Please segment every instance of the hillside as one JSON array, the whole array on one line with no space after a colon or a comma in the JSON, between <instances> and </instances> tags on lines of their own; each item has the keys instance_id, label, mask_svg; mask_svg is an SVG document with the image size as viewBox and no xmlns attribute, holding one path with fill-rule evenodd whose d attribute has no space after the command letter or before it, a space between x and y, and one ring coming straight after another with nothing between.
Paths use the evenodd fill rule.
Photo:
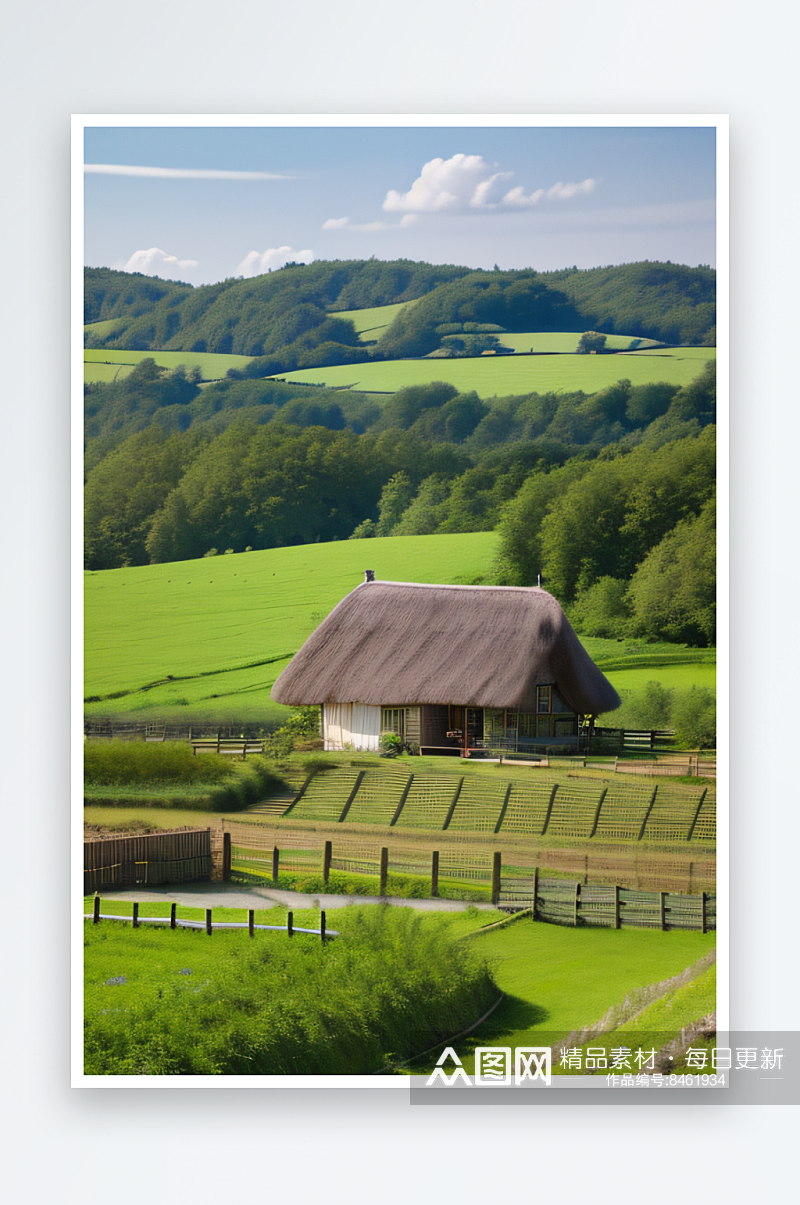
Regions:
<instances>
[{"instance_id":1,"label":"hillside","mask_svg":"<svg viewBox=\"0 0 800 1205\"><path fill-rule=\"evenodd\" d=\"M675 344L712 342L715 319L715 274L711 269L647 263L543 274L533 271L472 271L463 267L371 260L291 265L265 275L196 288L103 269L86 269L86 323L118 319L112 330L105 326L88 333L87 346L94 348L232 353L265 359L260 375L320 365L428 355L454 337L503 332L599 330ZM414 300L417 304L401 308L386 326L378 317L371 346L360 339L363 326L342 315L342 311L367 310Z\"/></svg>"}]
</instances>

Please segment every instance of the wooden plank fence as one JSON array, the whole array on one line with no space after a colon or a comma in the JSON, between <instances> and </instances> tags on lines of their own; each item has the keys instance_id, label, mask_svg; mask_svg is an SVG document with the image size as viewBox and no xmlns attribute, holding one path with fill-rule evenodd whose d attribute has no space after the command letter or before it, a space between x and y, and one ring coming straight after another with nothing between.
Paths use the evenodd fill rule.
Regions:
<instances>
[{"instance_id":1,"label":"wooden plank fence","mask_svg":"<svg viewBox=\"0 0 800 1205\"><path fill-rule=\"evenodd\" d=\"M692 895L672 892L635 890L615 885L588 884L540 877L537 870L528 878L505 876L502 880L499 892L499 906L516 910L529 909L533 919L562 925L622 928L627 927L710 931L716 929L716 894L705 892Z\"/></svg>"},{"instance_id":2,"label":"wooden plank fence","mask_svg":"<svg viewBox=\"0 0 800 1205\"><path fill-rule=\"evenodd\" d=\"M184 829L155 834L92 838L84 840L84 893L90 894L102 888L113 886L128 888L141 884L158 885L212 879L211 829Z\"/></svg>"}]
</instances>

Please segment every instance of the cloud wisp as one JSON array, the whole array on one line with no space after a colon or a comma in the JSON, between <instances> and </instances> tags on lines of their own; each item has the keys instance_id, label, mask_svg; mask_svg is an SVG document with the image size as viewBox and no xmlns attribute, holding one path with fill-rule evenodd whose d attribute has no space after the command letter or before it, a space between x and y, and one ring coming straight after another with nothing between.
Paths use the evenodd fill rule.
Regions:
<instances>
[{"instance_id":1,"label":"cloud wisp","mask_svg":"<svg viewBox=\"0 0 800 1205\"><path fill-rule=\"evenodd\" d=\"M269 248L262 253L254 250L248 253L236 270L236 275L251 277L257 276L282 267L288 262L308 264L314 261L314 252L309 249L294 251L290 246L286 245L278 248Z\"/></svg>"},{"instance_id":2,"label":"cloud wisp","mask_svg":"<svg viewBox=\"0 0 800 1205\"><path fill-rule=\"evenodd\" d=\"M591 177L579 182L558 182L547 189L539 188L529 193L521 186L508 187L514 172L497 170L480 155L456 154L448 159L436 158L425 163L419 176L405 193L389 189L382 207L387 214L403 214L398 226L408 227L421 215L514 212L535 207L542 201L562 201L593 192L599 182ZM349 218L330 218L323 225L324 230L351 230L372 231L397 228L397 223L374 222L362 224L351 223Z\"/></svg>"},{"instance_id":3,"label":"cloud wisp","mask_svg":"<svg viewBox=\"0 0 800 1205\"><path fill-rule=\"evenodd\" d=\"M390 230L407 227L413 224L417 219L417 214L406 214L397 222L374 221L369 223L352 223L348 217L326 219L322 226L322 230L336 230L347 229L356 231L371 232Z\"/></svg>"},{"instance_id":4,"label":"cloud wisp","mask_svg":"<svg viewBox=\"0 0 800 1205\"><path fill-rule=\"evenodd\" d=\"M126 272L135 272L150 276L157 276L163 279L178 280L189 280L195 270L199 265L199 261L191 259L182 260L158 248L154 247L146 250L137 250L120 269Z\"/></svg>"},{"instance_id":5,"label":"cloud wisp","mask_svg":"<svg viewBox=\"0 0 800 1205\"><path fill-rule=\"evenodd\" d=\"M288 180L296 177L274 173L251 171L221 170L200 168L170 168L140 165L106 164L84 164L84 173L162 179L197 179L251 181L256 180Z\"/></svg>"}]
</instances>

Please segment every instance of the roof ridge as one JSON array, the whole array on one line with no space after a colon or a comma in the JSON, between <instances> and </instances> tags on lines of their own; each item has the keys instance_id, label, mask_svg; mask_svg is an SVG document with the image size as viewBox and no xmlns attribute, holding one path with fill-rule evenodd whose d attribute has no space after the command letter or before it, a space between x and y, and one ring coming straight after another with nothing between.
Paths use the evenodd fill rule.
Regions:
<instances>
[{"instance_id":1,"label":"roof ridge","mask_svg":"<svg viewBox=\"0 0 800 1205\"><path fill-rule=\"evenodd\" d=\"M384 586L402 586L407 587L452 590L500 591L524 593L529 594L533 592L553 598L555 598L541 587L526 587L503 585L457 584L433 583L405 582L377 579L370 582L361 582L356 588L379 585Z\"/></svg>"}]
</instances>

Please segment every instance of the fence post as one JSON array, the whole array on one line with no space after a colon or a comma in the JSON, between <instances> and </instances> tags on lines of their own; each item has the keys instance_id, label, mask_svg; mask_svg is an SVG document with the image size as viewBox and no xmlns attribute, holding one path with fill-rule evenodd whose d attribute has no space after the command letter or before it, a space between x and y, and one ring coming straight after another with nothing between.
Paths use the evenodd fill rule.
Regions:
<instances>
[{"instance_id":1,"label":"fence post","mask_svg":"<svg viewBox=\"0 0 800 1205\"><path fill-rule=\"evenodd\" d=\"M323 871L323 878L324 886L327 888L329 884L329 876L332 857L332 841L326 839L324 846Z\"/></svg>"},{"instance_id":2,"label":"fence post","mask_svg":"<svg viewBox=\"0 0 800 1205\"><path fill-rule=\"evenodd\" d=\"M614 902L615 918L614 929L621 929L620 896L620 889L619 885L614 885Z\"/></svg>"},{"instance_id":3,"label":"fence post","mask_svg":"<svg viewBox=\"0 0 800 1205\"><path fill-rule=\"evenodd\" d=\"M276 845L273 850L272 869L272 877L273 883L277 884L279 871L279 849Z\"/></svg>"},{"instance_id":4,"label":"fence post","mask_svg":"<svg viewBox=\"0 0 800 1205\"><path fill-rule=\"evenodd\" d=\"M133 906L133 911L132 924L133 928L139 927L139 921L138 917L139 909L139 903L134 901Z\"/></svg>"},{"instance_id":5,"label":"fence post","mask_svg":"<svg viewBox=\"0 0 800 1205\"><path fill-rule=\"evenodd\" d=\"M209 937L212 933L212 909L206 909L206 932Z\"/></svg>"},{"instance_id":6,"label":"fence post","mask_svg":"<svg viewBox=\"0 0 800 1205\"><path fill-rule=\"evenodd\" d=\"M293 911L289 911L287 915L287 933L289 937L293 937Z\"/></svg>"},{"instance_id":7,"label":"fence post","mask_svg":"<svg viewBox=\"0 0 800 1205\"><path fill-rule=\"evenodd\" d=\"M176 902L172 902L171 906L170 919L170 928L174 930L176 927L176 912L177 906Z\"/></svg>"},{"instance_id":8,"label":"fence post","mask_svg":"<svg viewBox=\"0 0 800 1205\"><path fill-rule=\"evenodd\" d=\"M431 876L431 895L434 899L438 897L439 856L439 851L432 851Z\"/></svg>"},{"instance_id":9,"label":"fence post","mask_svg":"<svg viewBox=\"0 0 800 1205\"><path fill-rule=\"evenodd\" d=\"M576 885L574 904L574 926L578 927L578 915L580 903L581 885L579 881Z\"/></svg>"},{"instance_id":10,"label":"fence post","mask_svg":"<svg viewBox=\"0 0 800 1205\"><path fill-rule=\"evenodd\" d=\"M96 891L93 903L93 923L98 925L100 918L100 899L99 895Z\"/></svg>"},{"instance_id":11,"label":"fence post","mask_svg":"<svg viewBox=\"0 0 800 1205\"><path fill-rule=\"evenodd\" d=\"M229 831L223 831L222 877L223 881L230 881L232 864L231 841L231 835Z\"/></svg>"},{"instance_id":12,"label":"fence post","mask_svg":"<svg viewBox=\"0 0 800 1205\"><path fill-rule=\"evenodd\" d=\"M550 821L554 803L559 784L555 784L552 789L543 826L541 835L545 835Z\"/></svg>"},{"instance_id":13,"label":"fence post","mask_svg":"<svg viewBox=\"0 0 800 1205\"><path fill-rule=\"evenodd\" d=\"M388 847L382 847L380 858L380 884L379 893L382 898L386 895L388 872L388 858L389 852Z\"/></svg>"},{"instance_id":14,"label":"fence post","mask_svg":"<svg viewBox=\"0 0 800 1205\"><path fill-rule=\"evenodd\" d=\"M659 894L660 898L660 927L663 932L666 928L666 893L662 890Z\"/></svg>"},{"instance_id":15,"label":"fence post","mask_svg":"<svg viewBox=\"0 0 800 1205\"><path fill-rule=\"evenodd\" d=\"M501 851L495 851L493 855L492 881L491 890L491 901L494 906L498 906L500 899L502 859Z\"/></svg>"},{"instance_id":16,"label":"fence post","mask_svg":"<svg viewBox=\"0 0 800 1205\"><path fill-rule=\"evenodd\" d=\"M248 927L249 937L252 938L254 937L254 910L250 909L248 912Z\"/></svg>"},{"instance_id":17,"label":"fence post","mask_svg":"<svg viewBox=\"0 0 800 1205\"><path fill-rule=\"evenodd\" d=\"M321 923L320 927L321 937L322 942L324 945L326 938L326 914L325 910L322 910L320 916L321 914Z\"/></svg>"},{"instance_id":18,"label":"fence post","mask_svg":"<svg viewBox=\"0 0 800 1205\"><path fill-rule=\"evenodd\" d=\"M702 894L701 930L704 935L707 931L707 896L705 890Z\"/></svg>"}]
</instances>

